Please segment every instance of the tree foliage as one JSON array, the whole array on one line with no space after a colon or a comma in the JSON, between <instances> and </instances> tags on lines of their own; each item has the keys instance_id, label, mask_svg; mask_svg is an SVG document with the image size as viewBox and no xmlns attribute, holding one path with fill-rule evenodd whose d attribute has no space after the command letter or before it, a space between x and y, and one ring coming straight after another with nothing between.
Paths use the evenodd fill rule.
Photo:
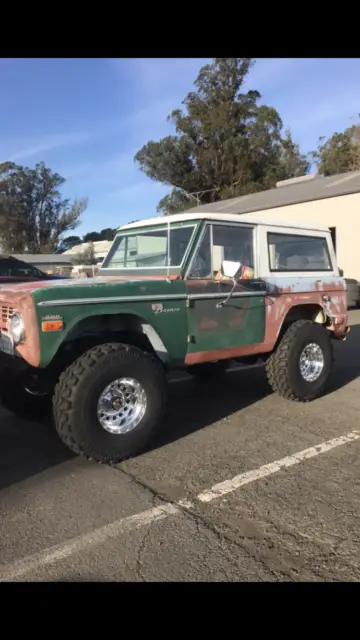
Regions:
<instances>
[{"instance_id":1,"label":"tree foliage","mask_svg":"<svg viewBox=\"0 0 360 640\"><path fill-rule=\"evenodd\" d=\"M66 180L58 174L53 172L42 162L36 165L34 169L17 165L11 162L0 163L0 238L4 252L10 252L20 253L27 251L31 253L50 253L55 251L64 233L77 227L81 216L87 205L87 198L76 200L71 203L69 199L61 197L60 189Z\"/></svg>"},{"instance_id":2,"label":"tree foliage","mask_svg":"<svg viewBox=\"0 0 360 640\"><path fill-rule=\"evenodd\" d=\"M83 238L83 242L109 241L112 241L114 238L116 233L116 229L109 228L105 228L99 232L93 231L95 232L90 232L84 235Z\"/></svg>"},{"instance_id":3,"label":"tree foliage","mask_svg":"<svg viewBox=\"0 0 360 640\"><path fill-rule=\"evenodd\" d=\"M330 176L335 174L344 173L349 171L360 170L360 123L347 128L341 133L336 132L327 139L324 137L319 137L319 144L316 151L310 152L317 166L318 172L326 176Z\"/></svg>"},{"instance_id":4,"label":"tree foliage","mask_svg":"<svg viewBox=\"0 0 360 640\"><path fill-rule=\"evenodd\" d=\"M79 264L80 265L95 265L97 261L96 260L95 251L94 246L92 242L89 242L88 246L84 248L84 250L76 256L75 263Z\"/></svg>"},{"instance_id":5,"label":"tree foliage","mask_svg":"<svg viewBox=\"0 0 360 640\"><path fill-rule=\"evenodd\" d=\"M82 243L82 240L80 236L72 235L62 239L60 246L58 247L58 251L66 251L72 249L73 247Z\"/></svg>"},{"instance_id":6,"label":"tree foliage","mask_svg":"<svg viewBox=\"0 0 360 640\"><path fill-rule=\"evenodd\" d=\"M280 116L274 108L260 103L261 95L256 89L244 90L244 83L254 62L251 58L217 58L201 69L195 83L195 91L190 92L183 101L184 109L175 109L169 117L175 128L175 135L165 137L158 142L150 141L137 152L134 159L144 173L151 179L172 187L172 191L159 202L158 210L168 215L194 206L196 200L205 203L250 193L274 187L277 181L306 174L309 169L309 163L292 139L290 131L282 132L283 126Z\"/></svg>"}]
</instances>

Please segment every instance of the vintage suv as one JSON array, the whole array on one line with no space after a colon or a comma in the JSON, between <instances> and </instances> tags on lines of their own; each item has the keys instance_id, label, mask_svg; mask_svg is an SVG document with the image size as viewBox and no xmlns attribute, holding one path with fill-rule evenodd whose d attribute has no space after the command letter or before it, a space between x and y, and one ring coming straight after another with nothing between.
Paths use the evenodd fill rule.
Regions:
<instances>
[{"instance_id":1,"label":"vintage suv","mask_svg":"<svg viewBox=\"0 0 360 640\"><path fill-rule=\"evenodd\" d=\"M332 339L344 340L348 330L345 280L340 276L329 230L301 225L286 225L266 218L258 219L253 214L235 215L210 214L193 212L137 222L120 228L99 273L94 279L49 281L5 286L0 289L0 358L2 367L0 387L2 405L19 415L38 416L52 405L55 426L61 439L74 452L103 462L120 460L138 453L146 444L160 422L166 405L168 371L184 368L197 377L216 377L223 373L231 360L252 363L261 359L265 362L268 380L273 390L288 399L307 402L314 399L323 391L332 367L333 358Z\"/></svg>"}]
</instances>

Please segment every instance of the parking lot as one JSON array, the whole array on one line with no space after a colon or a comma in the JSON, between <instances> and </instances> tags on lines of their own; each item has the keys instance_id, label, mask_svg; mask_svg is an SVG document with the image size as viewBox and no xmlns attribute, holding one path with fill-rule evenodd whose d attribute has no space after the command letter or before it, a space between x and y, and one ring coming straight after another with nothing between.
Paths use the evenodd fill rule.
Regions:
<instances>
[{"instance_id":1,"label":"parking lot","mask_svg":"<svg viewBox=\"0 0 360 640\"><path fill-rule=\"evenodd\" d=\"M335 345L336 363L327 394L309 405L288 402L270 393L262 367L229 372L219 383L206 384L184 377L171 383L168 415L151 450L136 458L112 467L93 463L74 457L64 448L50 426L23 422L1 409L0 418L0 580L72 580L189 581L360 580L359 529L360 507L360 310L349 313L352 330L346 342Z\"/></svg>"}]
</instances>

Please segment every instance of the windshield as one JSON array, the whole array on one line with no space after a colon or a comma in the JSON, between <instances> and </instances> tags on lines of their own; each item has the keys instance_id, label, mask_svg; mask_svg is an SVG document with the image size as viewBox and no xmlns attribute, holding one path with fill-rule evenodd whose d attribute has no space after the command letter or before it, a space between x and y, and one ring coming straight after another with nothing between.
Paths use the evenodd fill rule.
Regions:
<instances>
[{"instance_id":1,"label":"windshield","mask_svg":"<svg viewBox=\"0 0 360 640\"><path fill-rule=\"evenodd\" d=\"M20 261L11 258L9 259L0 259L0 277L10 277L28 279L41 279L46 278L46 275L38 269L32 265L29 265Z\"/></svg>"},{"instance_id":2,"label":"windshield","mask_svg":"<svg viewBox=\"0 0 360 640\"><path fill-rule=\"evenodd\" d=\"M104 261L101 269L123 269L167 267L180 267L183 261L193 233L196 225L170 227L170 233L169 235L167 226L159 225L159 228L146 229L142 228L136 229L123 235L119 234L115 239L111 249ZM170 235L170 246L168 246L168 236Z\"/></svg>"}]
</instances>

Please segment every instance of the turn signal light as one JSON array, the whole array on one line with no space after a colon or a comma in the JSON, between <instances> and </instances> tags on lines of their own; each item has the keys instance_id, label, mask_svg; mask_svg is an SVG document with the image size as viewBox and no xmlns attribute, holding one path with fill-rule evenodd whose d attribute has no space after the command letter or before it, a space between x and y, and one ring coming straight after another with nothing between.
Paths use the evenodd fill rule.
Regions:
<instances>
[{"instance_id":1,"label":"turn signal light","mask_svg":"<svg viewBox=\"0 0 360 640\"><path fill-rule=\"evenodd\" d=\"M61 320L58 320L54 321L43 321L42 324L42 331L45 332L59 331L63 329L64 325L63 321Z\"/></svg>"}]
</instances>

